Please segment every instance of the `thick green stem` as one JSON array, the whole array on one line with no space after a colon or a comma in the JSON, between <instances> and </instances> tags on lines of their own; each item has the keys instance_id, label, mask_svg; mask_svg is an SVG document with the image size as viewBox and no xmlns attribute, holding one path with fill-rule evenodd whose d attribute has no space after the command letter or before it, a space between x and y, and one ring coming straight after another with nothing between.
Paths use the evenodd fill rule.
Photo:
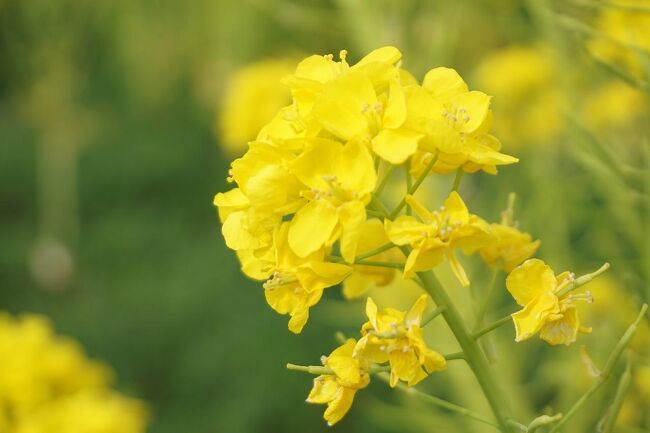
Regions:
<instances>
[{"instance_id":1,"label":"thick green stem","mask_svg":"<svg viewBox=\"0 0 650 433\"><path fill-rule=\"evenodd\" d=\"M509 432L509 414L505 404L507 398L498 386L478 345L470 333L461 315L432 271L418 273L424 289L438 306L446 308L442 314L451 330L454 334L464 354L465 359L474 373L493 412L499 428L502 432Z\"/></svg>"},{"instance_id":2,"label":"thick green stem","mask_svg":"<svg viewBox=\"0 0 650 433\"><path fill-rule=\"evenodd\" d=\"M602 433L612 433L625 398L630 387L631 381L631 364L629 356L626 363L626 367L619 381L614 399L606 415L606 417L601 429Z\"/></svg>"}]
</instances>

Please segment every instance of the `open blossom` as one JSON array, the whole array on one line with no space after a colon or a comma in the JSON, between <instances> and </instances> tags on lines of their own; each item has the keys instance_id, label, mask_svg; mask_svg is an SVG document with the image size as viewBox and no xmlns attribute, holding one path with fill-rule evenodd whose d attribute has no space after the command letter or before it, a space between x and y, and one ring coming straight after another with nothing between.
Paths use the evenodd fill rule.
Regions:
<instances>
[{"instance_id":1,"label":"open blossom","mask_svg":"<svg viewBox=\"0 0 650 433\"><path fill-rule=\"evenodd\" d=\"M520 231L516 228L508 225L494 223L490 225L490 230L493 236L493 240L480 249L479 253L483 259L488 265L499 268L507 272L511 271L525 260L531 257L536 251L540 244L539 240L533 241L530 234Z\"/></svg>"},{"instance_id":2,"label":"open blossom","mask_svg":"<svg viewBox=\"0 0 650 433\"><path fill-rule=\"evenodd\" d=\"M327 408L324 413L324 418L330 426L341 420L351 407L357 391L366 387L370 381L367 361L363 358L354 357L355 346L357 342L353 339L348 339L343 345L336 349L327 357L323 359L324 366L332 370L333 374L320 375L314 379L313 387L307 399L308 403L327 404Z\"/></svg>"},{"instance_id":3,"label":"open blossom","mask_svg":"<svg viewBox=\"0 0 650 433\"><path fill-rule=\"evenodd\" d=\"M238 70L231 76L223 98L217 129L225 149L234 154L241 154L246 150L248 142L255 139L262 127L272 120L278 111L291 102L291 96L289 90L281 83L281 79L292 71L295 62L287 59L266 59L248 65Z\"/></svg>"},{"instance_id":4,"label":"open blossom","mask_svg":"<svg viewBox=\"0 0 650 433\"><path fill-rule=\"evenodd\" d=\"M445 173L461 168L467 172L485 171L492 174L496 174L496 166L516 163L518 159L499 152L501 145L498 139L488 133L491 123L490 97L482 92L470 91L458 73L452 69L440 67L430 70L425 76L422 86L412 85L405 88L407 107L407 120L404 127L424 135L418 142L419 151L415 156L416 161L435 157L436 161L432 169L434 172ZM416 163L412 165L413 174L419 174L423 166Z\"/></svg>"},{"instance_id":5,"label":"open blossom","mask_svg":"<svg viewBox=\"0 0 650 433\"><path fill-rule=\"evenodd\" d=\"M295 255L288 244L289 223L283 223L275 232L273 253L269 265L268 279L264 284L264 291L267 302L274 310L281 314L288 314L290 318L288 325L289 330L294 333L300 333L308 320L309 314L309 308L316 304L320 301L324 289L340 283L351 271L350 266L325 261L325 249L322 248L306 257L302 258Z\"/></svg>"},{"instance_id":6,"label":"open blossom","mask_svg":"<svg viewBox=\"0 0 650 433\"><path fill-rule=\"evenodd\" d=\"M543 340L552 345L564 344L569 345L576 340L578 332L587 333L591 332L591 328L581 326L577 308L575 302L579 300L592 301L590 293L580 295L562 294L561 290L573 282L573 274L564 272L556 276L551 268L539 259L529 259L510 273L506 280L506 288L512 295L517 303L524 308L512 315L516 332L516 341L523 341L538 333Z\"/></svg>"},{"instance_id":7,"label":"open blossom","mask_svg":"<svg viewBox=\"0 0 650 433\"><path fill-rule=\"evenodd\" d=\"M412 251L408 257L404 269L404 278L411 278L415 273L433 268L446 257L459 280L464 286L470 285L466 275L455 254L457 248L463 249L466 253L470 253L487 244L491 240L488 223L474 215L470 214L465 204L458 193L453 191L438 210L429 211L412 196L407 196L407 202L419 218L405 215L399 217L394 221L385 220L386 234L392 242L398 245L408 245L412 246Z\"/></svg>"},{"instance_id":8,"label":"open blossom","mask_svg":"<svg viewBox=\"0 0 650 433\"><path fill-rule=\"evenodd\" d=\"M348 262L353 262L362 228L366 218L366 207L376 183L376 174L371 154L365 146L354 140L343 144L327 139L312 139L308 143L303 153L290 164L290 171L307 187L300 193L308 202L297 211L290 224L289 235L289 243L296 254L303 257L327 245L333 244L335 240L340 239L341 254Z\"/></svg>"},{"instance_id":9,"label":"open blossom","mask_svg":"<svg viewBox=\"0 0 650 433\"><path fill-rule=\"evenodd\" d=\"M392 308L386 308L380 311L372 299L368 298L366 306L366 311L369 321L363 325L361 331L362 337L357 344L355 351L372 362L380 364L388 362L391 368L390 383L392 387L396 386L399 380L407 381L408 386L413 386L425 378L431 373L444 370L446 366L446 361L444 357L427 346L423 338L421 326L422 316L427 304L427 295L421 295L408 312L399 311Z\"/></svg>"}]
</instances>

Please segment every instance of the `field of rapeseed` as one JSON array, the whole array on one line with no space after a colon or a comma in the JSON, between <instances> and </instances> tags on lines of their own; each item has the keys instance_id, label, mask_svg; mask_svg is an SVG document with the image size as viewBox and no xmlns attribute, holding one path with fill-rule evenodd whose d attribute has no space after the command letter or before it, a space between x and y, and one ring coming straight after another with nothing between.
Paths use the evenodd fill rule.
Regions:
<instances>
[{"instance_id":1,"label":"field of rapeseed","mask_svg":"<svg viewBox=\"0 0 650 433\"><path fill-rule=\"evenodd\" d=\"M650 375L650 3L646 0L462 0L453 2L417 0L290 0L113 2L0 0L0 379L0 433L319 432L650 432Z\"/></svg>"}]
</instances>

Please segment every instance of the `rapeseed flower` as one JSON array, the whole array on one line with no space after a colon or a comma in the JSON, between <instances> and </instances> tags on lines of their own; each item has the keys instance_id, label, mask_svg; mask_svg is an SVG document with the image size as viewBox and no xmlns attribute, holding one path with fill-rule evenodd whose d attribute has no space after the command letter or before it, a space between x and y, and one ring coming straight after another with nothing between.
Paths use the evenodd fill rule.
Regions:
<instances>
[{"instance_id":1,"label":"rapeseed flower","mask_svg":"<svg viewBox=\"0 0 650 433\"><path fill-rule=\"evenodd\" d=\"M412 250L407 259L403 273L404 278L411 278L415 273L433 268L447 257L453 271L463 286L469 286L469 281L455 254L455 250L459 248L469 255L490 242L491 238L488 224L477 216L470 214L465 204L459 194L453 191L438 210L429 211L412 196L407 196L407 202L418 217L405 215L398 217L395 221L385 220L385 227L388 238L397 245L410 245Z\"/></svg>"},{"instance_id":2,"label":"rapeseed flower","mask_svg":"<svg viewBox=\"0 0 650 433\"><path fill-rule=\"evenodd\" d=\"M324 413L324 418L330 426L341 420L351 407L357 391L366 387L369 383L368 362L363 358L355 357L354 353L357 342L353 339L348 339L344 344L336 349L328 356L323 358L324 366L331 369L334 374L326 374L316 377L311 391L307 399L308 403L327 404L327 408Z\"/></svg>"},{"instance_id":3,"label":"rapeseed flower","mask_svg":"<svg viewBox=\"0 0 650 433\"><path fill-rule=\"evenodd\" d=\"M248 142L254 140L262 128L273 119L277 112L291 102L291 95L288 89L281 83L281 79L293 70L295 63L290 59L267 59L252 63L236 71L230 78L221 105L217 122L217 135L221 137L221 143L228 152L235 155L241 154L246 150Z\"/></svg>"},{"instance_id":4,"label":"rapeseed flower","mask_svg":"<svg viewBox=\"0 0 650 433\"><path fill-rule=\"evenodd\" d=\"M276 232L274 242L274 251L273 260L269 265L268 280L264 283L265 295L268 304L276 311L281 314L290 314L290 319L288 325L289 330L294 333L300 333L308 320L309 314L309 308L318 303L325 288L338 284L349 275L352 270L350 266L325 261L326 250L323 248L303 258L297 256L289 246L288 241L289 223L283 223Z\"/></svg>"},{"instance_id":5,"label":"rapeseed flower","mask_svg":"<svg viewBox=\"0 0 650 433\"><path fill-rule=\"evenodd\" d=\"M433 372L443 371L446 367L446 361L444 357L428 347L423 338L421 326L422 317L427 305L427 295L421 295L408 312L399 311L392 308L386 308L380 311L372 299L368 297L366 307L366 314L369 320L361 328L362 337L356 345L355 352L372 362L380 364L388 362L391 368L390 379L390 386L395 387L400 379L407 382L408 386L414 386Z\"/></svg>"},{"instance_id":6,"label":"rapeseed flower","mask_svg":"<svg viewBox=\"0 0 650 433\"><path fill-rule=\"evenodd\" d=\"M15 433L49 432L102 433L140 433L145 431L147 420L146 410L142 402L125 397L110 388L113 377L111 369L103 363L88 359L77 342L54 334L48 320L42 316L32 315L15 317L0 312L0 430Z\"/></svg>"},{"instance_id":7,"label":"rapeseed flower","mask_svg":"<svg viewBox=\"0 0 650 433\"><path fill-rule=\"evenodd\" d=\"M539 259L529 259L512 271L506 279L506 287L517 303L525 308L511 315L517 332L515 340L519 342L528 339L539 332L541 339L552 345L564 344L568 345L576 341L578 332L591 333L591 328L581 326L576 301L580 300L592 302L591 294L587 292L581 295L565 294L561 291L574 281L574 275L569 272L564 272L556 276L551 268Z\"/></svg>"},{"instance_id":8,"label":"rapeseed flower","mask_svg":"<svg viewBox=\"0 0 650 433\"><path fill-rule=\"evenodd\" d=\"M534 255L540 244L540 240L533 241L531 235L520 231L515 227L503 224L494 223L490 225L490 229L493 239L486 245L479 249L479 253L484 261L491 266L500 268L506 272L510 272L517 266L527 259Z\"/></svg>"}]
</instances>

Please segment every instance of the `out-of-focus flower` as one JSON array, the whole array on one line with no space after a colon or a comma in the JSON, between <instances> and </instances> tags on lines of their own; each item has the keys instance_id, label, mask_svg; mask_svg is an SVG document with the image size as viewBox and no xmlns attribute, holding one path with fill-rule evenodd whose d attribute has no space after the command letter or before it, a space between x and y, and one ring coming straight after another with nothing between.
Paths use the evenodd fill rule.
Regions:
<instances>
[{"instance_id":1,"label":"out-of-focus flower","mask_svg":"<svg viewBox=\"0 0 650 433\"><path fill-rule=\"evenodd\" d=\"M281 83L282 78L292 72L295 66L295 62L287 59L266 59L246 66L236 71L231 77L227 86L220 108L217 129L217 133L221 138L222 145L231 155L243 154L247 147L248 142L254 140L263 126L273 119L277 112L291 102L291 95L289 89Z\"/></svg>"},{"instance_id":2,"label":"out-of-focus flower","mask_svg":"<svg viewBox=\"0 0 650 433\"><path fill-rule=\"evenodd\" d=\"M369 383L368 365L365 359L353 356L357 342L353 339L348 339L344 344L336 349L327 357L322 358L324 365L332 370L334 374L327 374L316 377L311 391L307 399L308 403L327 404L327 408L324 413L324 418L330 426L341 420L351 407L357 391L366 387Z\"/></svg>"},{"instance_id":3,"label":"out-of-focus flower","mask_svg":"<svg viewBox=\"0 0 650 433\"><path fill-rule=\"evenodd\" d=\"M586 97L582 105L582 117L587 125L593 130L598 131L609 128L618 128L630 125L642 115L646 102L642 93L621 81L610 81L605 84Z\"/></svg>"},{"instance_id":4,"label":"out-of-focus flower","mask_svg":"<svg viewBox=\"0 0 650 433\"><path fill-rule=\"evenodd\" d=\"M396 386L399 380L407 381L408 386L413 386L425 378L431 373L444 370L446 366L446 361L444 357L427 346L423 339L421 325L422 316L427 304L427 295L421 295L408 312L399 311L392 308L385 308L379 312L372 298L367 298L366 311L369 321L362 326L361 333L363 337L358 342L355 350L372 362L377 363L389 362L391 370L390 383L392 387Z\"/></svg>"},{"instance_id":5,"label":"out-of-focus flower","mask_svg":"<svg viewBox=\"0 0 650 433\"><path fill-rule=\"evenodd\" d=\"M531 235L520 231L514 227L502 224L493 223L489 226L494 239L490 243L480 249L479 252L484 261L490 266L497 267L507 272L511 271L525 260L531 257L538 248L540 244L540 240L533 241Z\"/></svg>"},{"instance_id":6,"label":"out-of-focus flower","mask_svg":"<svg viewBox=\"0 0 650 433\"><path fill-rule=\"evenodd\" d=\"M559 135L563 129L562 109L566 104L565 99L558 85L558 68L554 60L553 53L545 46L511 46L496 52L486 57L479 66L476 73L476 81L479 86L494 97L494 112L497 120L494 124L494 131L508 148L531 143L546 143Z\"/></svg>"},{"instance_id":7,"label":"out-of-focus flower","mask_svg":"<svg viewBox=\"0 0 650 433\"><path fill-rule=\"evenodd\" d=\"M569 345L575 341L578 332L590 333L592 329L581 326L575 301L580 300L592 301L591 293L586 293L582 295L566 294L561 294L562 289L573 282L574 278L570 272L563 272L556 277L552 269L542 261L538 259L529 259L510 273L506 280L506 287L517 303L525 308L511 315L515 325L517 343L527 339L539 332L540 338L552 345L564 344Z\"/></svg>"},{"instance_id":8,"label":"out-of-focus flower","mask_svg":"<svg viewBox=\"0 0 650 433\"><path fill-rule=\"evenodd\" d=\"M409 245L413 248L407 259L404 269L404 278L410 278L417 272L430 269L440 263L446 255L455 274L463 286L469 285L469 281L462 267L455 256L455 249L459 248L470 254L490 242L489 225L478 217L469 213L465 204L458 193L453 191L439 209L431 212L411 196L407 196L407 202L420 219L406 215L400 216L395 221L385 220L385 226L386 232L390 240L397 245Z\"/></svg>"},{"instance_id":9,"label":"out-of-focus flower","mask_svg":"<svg viewBox=\"0 0 650 433\"><path fill-rule=\"evenodd\" d=\"M1 313L0 318L0 425L4 431L20 433L48 432L103 433L144 433L147 417L145 407L141 402L125 397L109 388L113 372L104 364L88 359L76 342L53 334L50 323L42 316L30 315L17 318Z\"/></svg>"},{"instance_id":10,"label":"out-of-focus flower","mask_svg":"<svg viewBox=\"0 0 650 433\"><path fill-rule=\"evenodd\" d=\"M589 50L595 57L625 70L632 75L640 78L647 77L645 61L650 51L650 14L632 10L625 10L625 5L646 7L650 7L650 0L625 0L621 2L622 8L603 8L594 25L601 32L594 35L587 44Z\"/></svg>"}]
</instances>

